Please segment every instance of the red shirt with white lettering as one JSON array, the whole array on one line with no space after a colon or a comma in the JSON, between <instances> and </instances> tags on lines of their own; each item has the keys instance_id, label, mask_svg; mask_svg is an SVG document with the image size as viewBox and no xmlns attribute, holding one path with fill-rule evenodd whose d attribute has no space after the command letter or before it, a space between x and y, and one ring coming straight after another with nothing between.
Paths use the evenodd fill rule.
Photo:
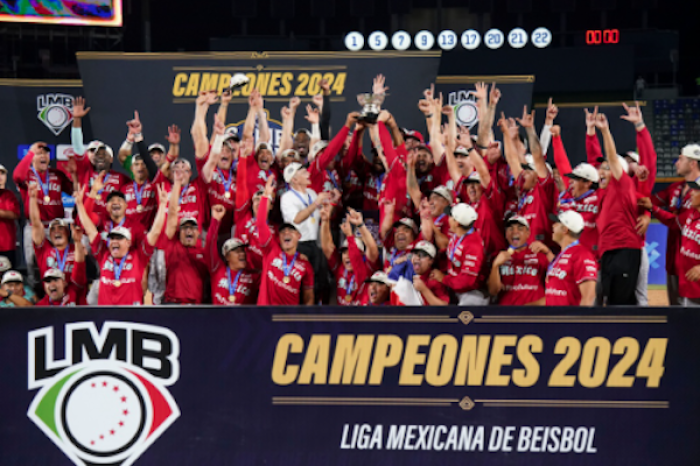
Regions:
<instances>
[{"instance_id":1,"label":"red shirt with white lettering","mask_svg":"<svg viewBox=\"0 0 700 466\"><path fill-rule=\"evenodd\" d=\"M135 244L125 257L120 259L115 259L111 256L106 242L98 235L91 244L92 249L100 267L100 279L98 305L122 305L129 306L143 304L143 295L142 280L150 259L154 251L154 247L150 245L147 241L143 241L139 244ZM119 279L119 286L114 285L117 280L116 269L123 263Z\"/></svg>"},{"instance_id":2,"label":"red shirt with white lettering","mask_svg":"<svg viewBox=\"0 0 700 466\"><path fill-rule=\"evenodd\" d=\"M200 232L207 227L209 218L209 208L207 196L207 189L200 177L196 177L193 181L192 178L187 185L182 186L179 201L180 209L178 215L178 224L184 218L190 217L197 219ZM172 183L159 171L153 183L157 185L163 184L168 193L172 190Z\"/></svg>"},{"instance_id":3,"label":"red shirt with white lettering","mask_svg":"<svg viewBox=\"0 0 700 466\"><path fill-rule=\"evenodd\" d=\"M533 241L536 240L544 242L550 246L552 237L551 221L547 218L550 211L547 207L551 202L546 185L552 179L549 173L546 178L540 178L530 190L526 191L521 191L518 198L518 207L517 214L526 218L530 225L531 237Z\"/></svg>"},{"instance_id":4,"label":"red shirt with white lettering","mask_svg":"<svg viewBox=\"0 0 700 466\"><path fill-rule=\"evenodd\" d=\"M504 287L498 296L498 304L515 306L531 304L545 297L545 279L549 263L545 253L534 253L526 246L514 252L511 256L499 269L501 280Z\"/></svg>"},{"instance_id":5,"label":"red shirt with white lettering","mask_svg":"<svg viewBox=\"0 0 700 466\"><path fill-rule=\"evenodd\" d=\"M0 218L0 251L10 251L16 249L16 242L17 220ZM20 208L18 200L14 192L7 189L0 189L0 210L7 211L13 213L19 217L20 213Z\"/></svg>"},{"instance_id":6,"label":"red shirt with white lettering","mask_svg":"<svg viewBox=\"0 0 700 466\"><path fill-rule=\"evenodd\" d=\"M337 301L339 305L346 306L357 305L365 286L364 282L374 271L370 263L365 261L362 253L359 249L354 241L350 240L348 243L348 249L349 259L353 269L352 272L347 269L341 259L341 253L337 248L328 260L329 269L333 272L336 280L337 292Z\"/></svg>"},{"instance_id":7,"label":"red shirt with white lettering","mask_svg":"<svg viewBox=\"0 0 700 466\"><path fill-rule=\"evenodd\" d=\"M633 249L640 249L639 238L636 231L637 215L637 200L634 182L627 173L623 173L619 181L611 174L609 183L605 189L607 191L597 221L599 236L599 252L601 256L607 251L626 248Z\"/></svg>"},{"instance_id":8,"label":"red shirt with white lettering","mask_svg":"<svg viewBox=\"0 0 700 466\"><path fill-rule=\"evenodd\" d=\"M440 165L434 165L425 173L416 173L417 180L422 193L427 196L433 190L439 186L447 184L451 179L446 161L444 159Z\"/></svg>"},{"instance_id":9,"label":"red shirt with white lettering","mask_svg":"<svg viewBox=\"0 0 700 466\"><path fill-rule=\"evenodd\" d=\"M39 188L39 192L37 198L41 220L46 225L53 219L65 217L65 212L62 200L62 192L72 194L73 188L73 184L63 172L57 169L49 168L45 173L39 173L37 170L38 178L32 169L31 161L33 160L34 154L30 151L18 165L13 173L13 180L18 188L23 202L28 212L29 200L28 188L30 183L36 183ZM49 199L48 202L43 199L48 195ZM43 190L47 187L47 191Z\"/></svg>"},{"instance_id":10,"label":"red shirt with white lettering","mask_svg":"<svg viewBox=\"0 0 700 466\"><path fill-rule=\"evenodd\" d=\"M123 184L121 190L124 194L127 202L126 217L138 223L146 230L150 229L158 209L157 188L153 183L147 181L139 186L136 182L128 182ZM137 192L140 193L141 202L137 202ZM137 209L140 204L141 210Z\"/></svg>"},{"instance_id":11,"label":"red shirt with white lettering","mask_svg":"<svg viewBox=\"0 0 700 466\"><path fill-rule=\"evenodd\" d=\"M679 294L682 298L700 299L700 281L689 281L686 277L686 273L695 266L700 265L700 213L694 208L686 217L681 229L680 252L678 258Z\"/></svg>"},{"instance_id":12,"label":"red shirt with white lettering","mask_svg":"<svg viewBox=\"0 0 700 466\"><path fill-rule=\"evenodd\" d=\"M466 202L476 210L478 217L475 223L475 227L481 234L484 243L487 261L507 247L507 243L504 235L503 222L499 220L497 216L504 202L504 197L500 194L496 178L492 177L490 183L483 193L479 201L475 203L469 202L468 197Z\"/></svg>"},{"instance_id":13,"label":"red shirt with white lettering","mask_svg":"<svg viewBox=\"0 0 700 466\"><path fill-rule=\"evenodd\" d=\"M546 278L546 306L580 306L582 296L578 286L586 281L596 281L598 268L596 260L591 251L575 242L561 252L550 265Z\"/></svg>"},{"instance_id":14,"label":"red shirt with white lettering","mask_svg":"<svg viewBox=\"0 0 700 466\"><path fill-rule=\"evenodd\" d=\"M231 271L225 261L221 259L217 246L217 240L220 224L218 220L212 218L207 235L207 245L209 257L209 263L211 278L211 287L212 301L214 305L234 306L247 305L253 305L257 303L257 298L260 287L260 274L251 270L249 261L250 255L250 248L246 248L246 258L248 263L246 269L238 271ZM234 296L231 302L230 296Z\"/></svg>"},{"instance_id":15,"label":"red shirt with white lettering","mask_svg":"<svg viewBox=\"0 0 700 466\"><path fill-rule=\"evenodd\" d=\"M235 208L235 204L237 188L237 174L236 167L237 161L234 160L230 170L223 170L216 167L212 173L211 179L208 183L202 179L207 191L208 206L219 205L223 205L226 209L226 214L222 221L221 231L226 231L230 230L233 224L233 213ZM201 174L202 170L208 159L208 154L207 157L196 160L196 165L199 173Z\"/></svg>"},{"instance_id":16,"label":"red shirt with white lettering","mask_svg":"<svg viewBox=\"0 0 700 466\"><path fill-rule=\"evenodd\" d=\"M258 216L257 221L258 233L264 255L262 280L257 305L298 305L302 303L302 290L313 290L314 284L314 271L311 263L298 253L291 255L284 252L276 238L272 238L272 233L264 218ZM259 212L266 212L269 200L264 196L260 202ZM288 269L286 275L283 269L285 262Z\"/></svg>"},{"instance_id":17,"label":"red shirt with white lettering","mask_svg":"<svg viewBox=\"0 0 700 466\"><path fill-rule=\"evenodd\" d=\"M56 248L45 238L39 246L34 245L34 249L37 263L41 278L48 269L55 268L60 270L64 273L66 281L70 282L72 272L74 267L75 259L75 245L71 243L62 252Z\"/></svg>"},{"instance_id":18,"label":"red shirt with white lettering","mask_svg":"<svg viewBox=\"0 0 700 466\"><path fill-rule=\"evenodd\" d=\"M682 216L678 221L682 223L687 215L693 210L690 204L692 190L688 189L684 195L683 191L686 185L685 181L681 181L672 184L667 188L654 194L651 199L654 206L665 209L672 214ZM665 264L667 273L671 275L678 275L676 268L676 263L680 248L681 232L679 228L668 228L667 236L666 259Z\"/></svg>"},{"instance_id":19,"label":"red shirt with white lettering","mask_svg":"<svg viewBox=\"0 0 700 466\"><path fill-rule=\"evenodd\" d=\"M457 293L463 293L475 290L479 290L483 284L484 279L483 274L483 263L485 259L484 244L482 238L476 230L472 229L463 236L459 236L452 234L447 250L449 262L449 266L446 274L442 282L443 284Z\"/></svg>"},{"instance_id":20,"label":"red shirt with white lettering","mask_svg":"<svg viewBox=\"0 0 700 466\"><path fill-rule=\"evenodd\" d=\"M109 170L103 180L104 186L103 190L99 193L99 198L95 200L94 208L93 212L102 215L106 215L106 200L108 195L113 191L121 191L123 186L131 182L131 179L127 176L114 170ZM94 168L87 155L83 154L82 156L75 156L77 171L77 177L80 184L84 186L84 193L86 198L99 174Z\"/></svg>"},{"instance_id":21,"label":"red shirt with white lettering","mask_svg":"<svg viewBox=\"0 0 700 466\"><path fill-rule=\"evenodd\" d=\"M569 210L573 210L579 213L583 217L584 223L584 229L579 239L581 245L593 252L596 257L598 257L598 249L599 235L597 227L597 220L601 210L602 203L605 198L606 190L592 190L578 198L574 197L568 189L562 195L559 200L559 211L564 212Z\"/></svg>"},{"instance_id":22,"label":"red shirt with white lettering","mask_svg":"<svg viewBox=\"0 0 700 466\"><path fill-rule=\"evenodd\" d=\"M178 229L171 240L163 233L159 239L158 248L164 250L167 271L166 278L166 286L163 303L194 304L201 304L203 300L204 288L204 280L209 274L209 262L205 251L200 242L195 247L185 247L180 240L180 233Z\"/></svg>"},{"instance_id":23,"label":"red shirt with white lettering","mask_svg":"<svg viewBox=\"0 0 700 466\"><path fill-rule=\"evenodd\" d=\"M76 262L70 279L66 279L66 285L64 289L64 297L59 301L53 302L47 293L36 305L39 306L44 306L61 307L82 305L87 281L86 277L85 262Z\"/></svg>"}]
</instances>

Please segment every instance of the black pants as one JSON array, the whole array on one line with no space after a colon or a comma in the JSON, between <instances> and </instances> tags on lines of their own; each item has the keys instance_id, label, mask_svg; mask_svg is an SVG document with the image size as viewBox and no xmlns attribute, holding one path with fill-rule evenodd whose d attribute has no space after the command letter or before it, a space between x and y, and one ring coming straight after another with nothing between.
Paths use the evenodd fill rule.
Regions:
<instances>
[{"instance_id":1,"label":"black pants","mask_svg":"<svg viewBox=\"0 0 700 466\"><path fill-rule=\"evenodd\" d=\"M327 262L320 247L313 241L299 242L297 249L300 254L305 254L313 267L314 271L314 303L327 302L328 298L328 294L330 289L328 275L328 267Z\"/></svg>"},{"instance_id":2,"label":"black pants","mask_svg":"<svg viewBox=\"0 0 700 466\"><path fill-rule=\"evenodd\" d=\"M637 305L636 294L635 294L641 261L641 249L616 249L604 253L601 259L601 273L602 305Z\"/></svg>"}]
</instances>

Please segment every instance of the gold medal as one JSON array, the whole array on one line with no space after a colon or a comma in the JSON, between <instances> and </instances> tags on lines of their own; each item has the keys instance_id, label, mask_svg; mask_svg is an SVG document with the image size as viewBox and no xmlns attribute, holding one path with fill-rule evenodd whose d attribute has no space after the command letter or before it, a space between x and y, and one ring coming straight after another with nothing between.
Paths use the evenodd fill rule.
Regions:
<instances>
[{"instance_id":1,"label":"gold medal","mask_svg":"<svg viewBox=\"0 0 700 466\"><path fill-rule=\"evenodd\" d=\"M286 285L287 284L290 282L290 278L287 276L286 275L283 279L283 281Z\"/></svg>"},{"instance_id":2,"label":"gold medal","mask_svg":"<svg viewBox=\"0 0 700 466\"><path fill-rule=\"evenodd\" d=\"M351 295L346 295L344 299L345 299L346 302L350 303L352 300L353 299Z\"/></svg>"},{"instance_id":3,"label":"gold medal","mask_svg":"<svg viewBox=\"0 0 700 466\"><path fill-rule=\"evenodd\" d=\"M121 286L121 282L118 280L114 280L113 282L113 286L118 288L119 287Z\"/></svg>"},{"instance_id":4,"label":"gold medal","mask_svg":"<svg viewBox=\"0 0 700 466\"><path fill-rule=\"evenodd\" d=\"M96 194L95 199L99 201L100 199L101 201L101 196L100 194Z\"/></svg>"},{"instance_id":5,"label":"gold medal","mask_svg":"<svg viewBox=\"0 0 700 466\"><path fill-rule=\"evenodd\" d=\"M236 300L234 295L230 295L228 298L229 302L234 303L235 303Z\"/></svg>"},{"instance_id":6,"label":"gold medal","mask_svg":"<svg viewBox=\"0 0 700 466\"><path fill-rule=\"evenodd\" d=\"M137 204L136 211L138 212L142 212L144 208L143 207L143 206L139 204L138 206Z\"/></svg>"},{"instance_id":7,"label":"gold medal","mask_svg":"<svg viewBox=\"0 0 700 466\"><path fill-rule=\"evenodd\" d=\"M44 199L44 203L49 203L50 201L50 196L46 195L45 197L44 195L43 201Z\"/></svg>"},{"instance_id":8,"label":"gold medal","mask_svg":"<svg viewBox=\"0 0 700 466\"><path fill-rule=\"evenodd\" d=\"M230 199L231 197L231 193L227 191L224 195L224 196L226 199Z\"/></svg>"},{"instance_id":9,"label":"gold medal","mask_svg":"<svg viewBox=\"0 0 700 466\"><path fill-rule=\"evenodd\" d=\"M315 223L316 221L314 217L311 217L311 223Z\"/></svg>"}]
</instances>

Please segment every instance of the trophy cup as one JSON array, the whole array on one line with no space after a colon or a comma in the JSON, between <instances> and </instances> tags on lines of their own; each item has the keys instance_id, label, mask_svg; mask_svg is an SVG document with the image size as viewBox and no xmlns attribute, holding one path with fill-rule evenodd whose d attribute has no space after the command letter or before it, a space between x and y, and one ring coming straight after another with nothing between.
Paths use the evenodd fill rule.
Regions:
<instances>
[{"instance_id":1,"label":"trophy cup","mask_svg":"<svg viewBox=\"0 0 700 466\"><path fill-rule=\"evenodd\" d=\"M358 103L363 106L359 120L371 124L376 124L381 109L381 105L385 98L385 94L379 94L363 93L357 95Z\"/></svg>"}]
</instances>

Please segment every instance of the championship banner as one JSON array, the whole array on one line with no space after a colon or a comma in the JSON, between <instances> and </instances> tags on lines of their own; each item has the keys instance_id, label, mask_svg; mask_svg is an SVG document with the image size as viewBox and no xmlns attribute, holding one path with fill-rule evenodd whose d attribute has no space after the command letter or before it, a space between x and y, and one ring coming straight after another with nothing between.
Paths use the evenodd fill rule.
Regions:
<instances>
[{"instance_id":1,"label":"championship banner","mask_svg":"<svg viewBox=\"0 0 700 466\"><path fill-rule=\"evenodd\" d=\"M445 105L450 105L454 107L458 126L467 126L475 136L479 118L474 92L476 83L484 82L489 85L489 92L493 83L501 90L502 95L497 108L497 113L494 124L499 120L502 111L508 117L522 117L523 108L526 104L530 109L535 78L532 74L524 76L438 76L436 83L436 95L442 93ZM497 140L502 140L502 135L496 127L493 134Z\"/></svg>"},{"instance_id":2,"label":"championship banner","mask_svg":"<svg viewBox=\"0 0 700 466\"><path fill-rule=\"evenodd\" d=\"M0 126L0 139L2 146L0 153L0 163L8 169L8 187L14 187L12 180L12 171L34 142L39 141L46 142L51 151L52 166L62 167L67 158L72 152L70 137L70 128L73 118L73 99L83 93L81 80L40 80L18 79L0 79L0 103L6 116ZM91 133L89 116L83 120L84 136L87 142ZM72 197L64 195L64 205L70 209L73 205Z\"/></svg>"},{"instance_id":3,"label":"championship banner","mask_svg":"<svg viewBox=\"0 0 700 466\"><path fill-rule=\"evenodd\" d=\"M190 128L195 113L195 99L199 92L214 89L221 93L228 85L233 74L241 73L251 80L248 85L234 91L228 110L227 126L241 130L248 111L248 96L256 87L264 98L273 139L272 144L277 149L281 135L281 108L294 96L300 97L302 104L297 111L294 128L311 128L305 118L307 105L320 90L319 83L323 78L330 82L332 114L331 125L333 135L344 123L348 113L362 108L357 99L358 93L371 93L373 78L380 73L384 74L389 91L383 106L395 115L400 126L424 130L424 118L417 107L422 91L435 81L441 52L263 52L155 53L135 54L78 52L77 57L97 136L116 147L126 136L126 120L133 118L133 110L138 110L144 126L144 133L148 142L162 142L169 125L176 124L183 130L182 155L192 159ZM209 111L208 127L210 132L218 104Z\"/></svg>"},{"instance_id":4,"label":"championship banner","mask_svg":"<svg viewBox=\"0 0 700 466\"><path fill-rule=\"evenodd\" d=\"M362 309L172 307L168 308L4 309L0 322L0 367L2 374L0 455L2 464L158 466L201 465L379 466L444 465L684 465L695 465L700 457L700 402L697 395L700 314L680 308L491 309L444 307Z\"/></svg>"}]
</instances>

